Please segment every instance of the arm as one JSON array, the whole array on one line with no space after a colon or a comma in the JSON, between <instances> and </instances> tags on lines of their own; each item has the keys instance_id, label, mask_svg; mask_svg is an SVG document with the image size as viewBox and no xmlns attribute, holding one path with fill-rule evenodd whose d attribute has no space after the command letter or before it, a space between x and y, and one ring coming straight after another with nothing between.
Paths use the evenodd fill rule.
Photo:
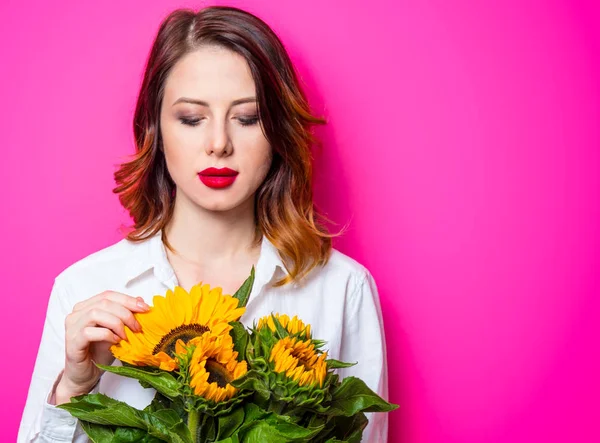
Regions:
<instances>
[{"instance_id":1,"label":"arm","mask_svg":"<svg viewBox=\"0 0 600 443\"><path fill-rule=\"evenodd\" d=\"M18 443L41 442L88 442L87 438L77 421L70 413L54 406L51 398L64 368L65 342L65 317L71 311L66 291L58 278L54 282L49 301L42 336L22 417L17 438Z\"/></svg>"},{"instance_id":2,"label":"arm","mask_svg":"<svg viewBox=\"0 0 600 443\"><path fill-rule=\"evenodd\" d=\"M347 362L359 362L355 366L339 370L340 377L353 376L360 378L374 391L380 396L387 401L388 395L387 360L384 328L377 286L370 272L366 271L362 276L349 298L345 320L340 359ZM369 423L363 432L363 442L387 443L388 423L388 413L366 413Z\"/></svg>"}]
</instances>

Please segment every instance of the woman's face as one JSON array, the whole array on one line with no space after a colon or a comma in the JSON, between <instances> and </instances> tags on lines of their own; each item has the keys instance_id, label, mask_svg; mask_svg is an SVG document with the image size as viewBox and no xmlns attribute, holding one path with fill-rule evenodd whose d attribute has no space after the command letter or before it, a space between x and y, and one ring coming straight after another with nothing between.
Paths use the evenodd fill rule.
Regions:
<instances>
[{"instance_id":1,"label":"woman's face","mask_svg":"<svg viewBox=\"0 0 600 443\"><path fill-rule=\"evenodd\" d=\"M177 199L183 198L207 210L216 211L227 211L249 202L253 202L254 194L266 177L272 162L272 150L260 126L254 81L247 63L243 57L229 50L216 46L204 46L185 56L174 65L166 81L160 116L160 125L167 168L177 187ZM238 173L233 183L220 188L210 186L205 176L202 180L200 173L210 167L219 169L228 168Z\"/></svg>"}]
</instances>

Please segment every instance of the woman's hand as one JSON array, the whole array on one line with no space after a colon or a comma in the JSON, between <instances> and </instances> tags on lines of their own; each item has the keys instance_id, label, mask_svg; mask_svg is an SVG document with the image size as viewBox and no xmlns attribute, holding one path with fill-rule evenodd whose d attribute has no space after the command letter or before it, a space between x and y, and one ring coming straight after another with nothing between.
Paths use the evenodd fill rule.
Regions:
<instances>
[{"instance_id":1,"label":"woman's hand","mask_svg":"<svg viewBox=\"0 0 600 443\"><path fill-rule=\"evenodd\" d=\"M69 402L71 397L88 393L95 386L102 372L93 362L109 366L115 359L108 348L122 339L126 338L124 327L125 325L135 332L141 331L141 327L133 315L134 312L147 312L150 308L140 296L136 298L122 293L111 291L106 291L74 305L72 312L65 319L65 369L56 389L55 405Z\"/></svg>"}]
</instances>

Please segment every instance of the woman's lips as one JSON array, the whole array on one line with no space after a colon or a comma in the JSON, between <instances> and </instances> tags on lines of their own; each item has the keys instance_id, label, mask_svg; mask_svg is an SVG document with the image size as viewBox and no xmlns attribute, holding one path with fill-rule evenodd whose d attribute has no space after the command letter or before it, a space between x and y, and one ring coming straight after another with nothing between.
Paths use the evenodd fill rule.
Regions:
<instances>
[{"instance_id":1,"label":"woman's lips","mask_svg":"<svg viewBox=\"0 0 600 443\"><path fill-rule=\"evenodd\" d=\"M213 188L224 188L230 186L235 180L237 176L213 176L199 175L201 181L207 186Z\"/></svg>"},{"instance_id":2,"label":"woman's lips","mask_svg":"<svg viewBox=\"0 0 600 443\"><path fill-rule=\"evenodd\" d=\"M238 172L228 168L216 169L218 168L207 168L199 173L198 175L200 179L205 185L209 187L218 189L227 187L231 185L235 180L237 176Z\"/></svg>"}]
</instances>

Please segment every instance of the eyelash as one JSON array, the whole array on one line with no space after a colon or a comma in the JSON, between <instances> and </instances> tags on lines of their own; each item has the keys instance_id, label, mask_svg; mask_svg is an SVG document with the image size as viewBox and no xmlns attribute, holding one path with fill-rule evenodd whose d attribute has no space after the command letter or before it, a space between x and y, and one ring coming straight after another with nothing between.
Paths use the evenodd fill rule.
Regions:
<instances>
[{"instance_id":1,"label":"eyelash","mask_svg":"<svg viewBox=\"0 0 600 443\"><path fill-rule=\"evenodd\" d=\"M238 118L239 121L242 126L250 126L254 125L258 122L259 118L256 116L254 117L248 118L246 119L242 118ZM180 121L185 125L194 127L198 125L201 120L202 119L189 119L181 116Z\"/></svg>"}]
</instances>

